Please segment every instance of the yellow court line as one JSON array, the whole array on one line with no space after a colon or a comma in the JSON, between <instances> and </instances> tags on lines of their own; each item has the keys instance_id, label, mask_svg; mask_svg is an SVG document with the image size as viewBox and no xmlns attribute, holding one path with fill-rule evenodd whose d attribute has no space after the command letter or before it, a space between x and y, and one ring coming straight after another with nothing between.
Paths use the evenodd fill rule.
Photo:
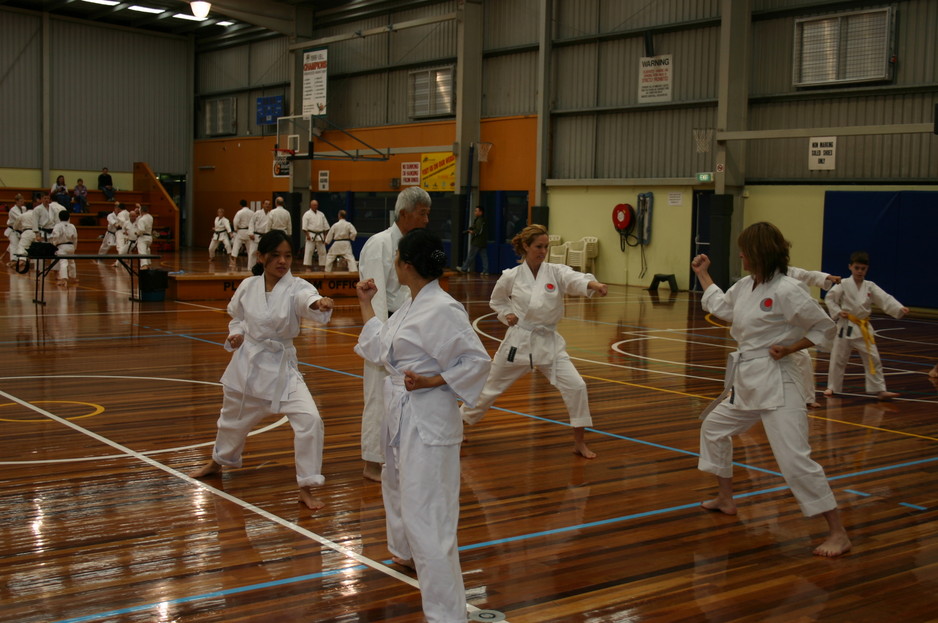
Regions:
<instances>
[{"instance_id":1,"label":"yellow court line","mask_svg":"<svg viewBox=\"0 0 938 623\"><path fill-rule=\"evenodd\" d=\"M674 394L688 397L699 398L712 401L712 400L716 399L716 396L703 396L672 390L621 381L586 375L580 375L584 378L586 378L624 385L656 391Z\"/></svg>"},{"instance_id":2,"label":"yellow court line","mask_svg":"<svg viewBox=\"0 0 938 623\"><path fill-rule=\"evenodd\" d=\"M812 418L830 422L843 424L856 427L864 428L876 431L885 432L932 441L938 441L938 438L921 435L879 427L876 427L858 423L833 419L815 415L808 415Z\"/></svg>"},{"instance_id":3,"label":"yellow court line","mask_svg":"<svg viewBox=\"0 0 938 623\"><path fill-rule=\"evenodd\" d=\"M104 412L104 407L98 404L78 401L51 400L43 401L31 401L30 405L47 404L76 404L85 405L94 409L91 413L70 417L64 419L71 420L83 419L94 416ZM30 419L14 419L0 418L1 422L22 423L33 423L46 422L51 421L47 418L34 420ZM20 404L14 402L0 404L0 407L12 406Z\"/></svg>"}]
</instances>

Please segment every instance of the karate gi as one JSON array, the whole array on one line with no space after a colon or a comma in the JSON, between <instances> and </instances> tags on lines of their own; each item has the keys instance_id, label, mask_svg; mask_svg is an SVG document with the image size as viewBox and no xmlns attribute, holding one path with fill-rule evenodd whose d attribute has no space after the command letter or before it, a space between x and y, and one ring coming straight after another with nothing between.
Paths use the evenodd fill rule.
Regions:
<instances>
[{"instance_id":1,"label":"karate gi","mask_svg":"<svg viewBox=\"0 0 938 623\"><path fill-rule=\"evenodd\" d=\"M128 254L129 238L127 230L132 225L131 223L129 211L125 209L121 209L117 214L117 220L118 222L115 234L116 242L116 250L118 254Z\"/></svg>"},{"instance_id":2,"label":"karate gi","mask_svg":"<svg viewBox=\"0 0 938 623\"><path fill-rule=\"evenodd\" d=\"M460 466L459 449L463 435L456 397L473 404L481 391L490 368L490 359L470 323L465 309L441 288L435 279L424 286L413 301L409 300L384 324L379 317L370 319L363 328L355 351L368 361L384 366L388 374L383 391L387 407L383 428L386 462L382 478L382 489L387 519L388 549L397 557L414 560L419 578L424 615L430 623L463 623L466 619L466 602L457 546L457 527L459 515ZM443 375L447 385L406 392L403 373L409 370L423 376Z\"/></svg>"},{"instance_id":3,"label":"karate gi","mask_svg":"<svg viewBox=\"0 0 938 623\"><path fill-rule=\"evenodd\" d=\"M38 237L39 225L38 226L40 214L37 212L37 208L25 210L19 218L17 224L20 231L19 242L19 246L16 252L17 254L25 256L29 247Z\"/></svg>"},{"instance_id":4,"label":"karate gi","mask_svg":"<svg viewBox=\"0 0 938 623\"><path fill-rule=\"evenodd\" d=\"M725 294L717 285L709 285L702 299L703 309L722 319L732 322L730 332L739 349L728 358L724 392L704 413L705 418L701 427L698 469L725 478L732 478L732 437L746 431L757 421L761 420L780 470L805 515L813 516L836 508L836 502L822 467L811 459L805 401L804 377L796 360L788 356L776 361L769 354L770 347L777 344L790 345L805 337L819 347L827 345L834 335L834 325L816 302L795 279L777 273L772 279L753 288L753 279L750 275L737 282Z\"/></svg>"},{"instance_id":5,"label":"karate gi","mask_svg":"<svg viewBox=\"0 0 938 623\"><path fill-rule=\"evenodd\" d=\"M270 211L269 215L270 225L270 229L274 229L284 231L290 236L292 235L292 219L290 213L283 206L277 206Z\"/></svg>"},{"instance_id":6,"label":"karate gi","mask_svg":"<svg viewBox=\"0 0 938 623\"><path fill-rule=\"evenodd\" d=\"M56 255L61 256L74 255L78 239L77 229L72 223L65 221L59 221L53 229L50 241L57 246ZM62 258L58 262L57 267L60 280L75 279L77 276L75 261Z\"/></svg>"},{"instance_id":7,"label":"karate gi","mask_svg":"<svg viewBox=\"0 0 938 623\"><path fill-rule=\"evenodd\" d=\"M269 212L260 209L254 212L249 231L248 256L248 261L249 269L257 260L256 254L260 238L271 229Z\"/></svg>"},{"instance_id":8,"label":"karate gi","mask_svg":"<svg viewBox=\"0 0 938 623\"><path fill-rule=\"evenodd\" d=\"M9 242L8 251L13 261L13 255L18 252L21 229L18 223L20 217L26 209L22 206L14 205L9 209L7 222L7 226L4 232Z\"/></svg>"},{"instance_id":9,"label":"karate gi","mask_svg":"<svg viewBox=\"0 0 938 623\"><path fill-rule=\"evenodd\" d=\"M232 258L237 259L243 246L248 249L250 240L249 236L250 232L250 224L254 214L250 207L243 206L236 214L233 220L232 225L234 232L232 239L231 250L230 254Z\"/></svg>"},{"instance_id":10,"label":"karate gi","mask_svg":"<svg viewBox=\"0 0 938 623\"><path fill-rule=\"evenodd\" d=\"M802 386L807 393L805 397L806 404L815 404L816 384L814 378L814 368L812 359L807 349L803 349L789 355L797 365L803 377ZM830 279L830 274L819 271L810 271L796 267L790 266L786 275L802 283L806 292L809 286L817 287L828 291L834 284Z\"/></svg>"},{"instance_id":11,"label":"karate gi","mask_svg":"<svg viewBox=\"0 0 938 623\"><path fill-rule=\"evenodd\" d=\"M305 243L303 266L313 266L312 261L314 250L318 259L318 263L325 265L326 261L326 245L324 238L330 228L325 214L318 210L314 211L310 209L305 212L302 219L302 228L304 233Z\"/></svg>"},{"instance_id":12,"label":"karate gi","mask_svg":"<svg viewBox=\"0 0 938 623\"><path fill-rule=\"evenodd\" d=\"M150 249L152 242L152 238L153 216L148 213L141 213L136 220L135 225L137 236L137 241L136 248L138 254L145 255L150 254ZM140 259L140 269L147 268L151 265L150 259Z\"/></svg>"},{"instance_id":13,"label":"karate gi","mask_svg":"<svg viewBox=\"0 0 938 623\"><path fill-rule=\"evenodd\" d=\"M593 425L589 408L586 384L572 363L565 349L565 341L555 328L564 313L563 298L565 294L591 297L588 283L596 279L593 275L574 271L570 266L545 262L540 265L536 279L526 262L504 271L493 289L489 305L497 314L499 320L507 324L507 315L513 312L519 319L518 323L507 330L504 340L493 358L493 365L481 397L474 408L462 406L462 420L469 425L477 423L500 395L516 380L536 367L560 392L569 414L571 426L578 428Z\"/></svg>"},{"instance_id":14,"label":"karate gi","mask_svg":"<svg viewBox=\"0 0 938 623\"><path fill-rule=\"evenodd\" d=\"M330 273L337 257L344 257L348 265L348 271L353 272L357 270L357 264L352 249L351 241L355 240L357 235L357 231L351 223L344 219L340 219L330 228L326 237L326 245L331 244L326 258L325 271Z\"/></svg>"},{"instance_id":15,"label":"karate gi","mask_svg":"<svg viewBox=\"0 0 938 623\"><path fill-rule=\"evenodd\" d=\"M308 307L321 298L314 286L288 272L269 293L265 292L264 276L251 276L240 283L227 309L231 319L228 333L244 335L244 343L235 350L225 341L225 348L234 353L221 381L224 387L224 397L212 459L220 465L240 467L247 433L265 416L280 413L287 417L293 427L297 481L300 487L320 485L325 481L321 473L323 440L323 423L315 403L298 369L296 351L292 341L299 333L301 319L309 319L322 323L328 322L332 312L313 311Z\"/></svg>"},{"instance_id":16,"label":"karate gi","mask_svg":"<svg viewBox=\"0 0 938 623\"><path fill-rule=\"evenodd\" d=\"M827 387L836 393L841 393L845 368L852 349L857 350L863 363L865 372L865 392L872 394L887 391L878 350L874 341L872 325L868 321L874 304L894 318L900 318L904 315L902 304L871 281L865 280L858 285L852 277L831 288L825 299L831 318L836 322L837 330L831 351ZM859 322L838 316L842 310L855 317ZM868 339L864 338L863 324L866 328Z\"/></svg>"},{"instance_id":17,"label":"karate gi","mask_svg":"<svg viewBox=\"0 0 938 623\"><path fill-rule=\"evenodd\" d=\"M41 203L34 207L32 211L35 215L36 223L36 239L42 241L46 241L55 223L51 219L48 207Z\"/></svg>"},{"instance_id":18,"label":"karate gi","mask_svg":"<svg viewBox=\"0 0 938 623\"><path fill-rule=\"evenodd\" d=\"M387 318L404 304L410 297L409 289L400 285L394 267L394 258L402 235L395 222L389 228L370 237L366 242L360 254L359 267L360 280L374 279L378 291L372 300L372 306L379 321L386 322ZM384 379L387 374L383 366L372 363L366 359L363 370L363 397L364 401L361 438L362 459L369 462L384 463L384 449L381 438L382 423L384 419L385 407L383 400Z\"/></svg>"},{"instance_id":19,"label":"karate gi","mask_svg":"<svg viewBox=\"0 0 938 623\"><path fill-rule=\"evenodd\" d=\"M117 245L117 240L116 233L120 225L118 217L116 213L112 212L107 215L106 222L107 229L102 240L102 243L97 254L102 255L107 253L108 249Z\"/></svg>"},{"instance_id":20,"label":"karate gi","mask_svg":"<svg viewBox=\"0 0 938 623\"><path fill-rule=\"evenodd\" d=\"M214 257L219 243L223 244L227 254L231 254L231 244L230 239L231 231L231 225L229 221L226 217L216 217L214 220L213 235L208 248L210 259Z\"/></svg>"}]
</instances>

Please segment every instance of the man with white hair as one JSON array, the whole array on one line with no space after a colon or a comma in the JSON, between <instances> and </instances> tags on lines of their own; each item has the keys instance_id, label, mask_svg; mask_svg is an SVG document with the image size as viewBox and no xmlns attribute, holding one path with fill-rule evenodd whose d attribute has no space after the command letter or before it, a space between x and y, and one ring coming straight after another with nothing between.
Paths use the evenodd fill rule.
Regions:
<instances>
[{"instance_id":1,"label":"man with white hair","mask_svg":"<svg viewBox=\"0 0 938 623\"><path fill-rule=\"evenodd\" d=\"M284 231L288 236L292 236L292 219L289 211L284 206L284 201L283 197L277 197L274 209L270 211L269 215L270 223L270 230L274 229Z\"/></svg>"},{"instance_id":2,"label":"man with white hair","mask_svg":"<svg viewBox=\"0 0 938 623\"><path fill-rule=\"evenodd\" d=\"M316 252L318 265L326 265L326 248L325 237L330 228L327 218L319 209L318 201L314 199L309 202L309 209L302 217L302 228L305 235L305 247L303 265L309 269L313 268L312 260L314 251Z\"/></svg>"},{"instance_id":3,"label":"man with white hair","mask_svg":"<svg viewBox=\"0 0 938 623\"><path fill-rule=\"evenodd\" d=\"M387 229L370 237L362 249L359 260L359 275L362 282L372 278L378 290L372 301L375 316L384 322L410 298L410 290L399 283L395 269L395 256L401 236L414 229L423 228L427 226L432 201L428 193L420 187L408 187L399 194L395 208L395 222ZM387 375L384 367L365 361L363 382L364 394L361 443L364 466L363 477L380 482L384 453L382 439L385 411L383 395L384 380Z\"/></svg>"}]
</instances>

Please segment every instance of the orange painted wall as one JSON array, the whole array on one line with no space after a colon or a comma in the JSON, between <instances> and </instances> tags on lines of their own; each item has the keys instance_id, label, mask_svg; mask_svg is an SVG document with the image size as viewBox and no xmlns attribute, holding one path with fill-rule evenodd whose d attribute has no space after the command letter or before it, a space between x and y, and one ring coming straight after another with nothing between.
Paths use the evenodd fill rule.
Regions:
<instances>
[{"instance_id":1,"label":"orange painted wall","mask_svg":"<svg viewBox=\"0 0 938 623\"><path fill-rule=\"evenodd\" d=\"M191 215L196 246L207 246L217 207L224 208L229 219L233 217L240 199L259 200L270 197L274 191L289 191L289 179L272 177L272 151L275 137L243 137L195 141L194 151L193 208ZM475 164L481 191L505 190L528 191L529 205L534 199L537 116L525 116L482 120L480 140L493 143L487 162ZM329 170L330 192L394 192L390 180L401 177L401 163L419 160L419 154L394 155L387 161L362 162L315 160L310 162L312 184L317 185L320 170ZM455 138L455 121L354 129L353 135L378 150L393 147L451 146ZM338 131L329 131L323 137L345 150L365 149L360 143ZM316 148L322 151L335 151L334 147L317 140ZM302 167L303 161L294 163Z\"/></svg>"},{"instance_id":2,"label":"orange painted wall","mask_svg":"<svg viewBox=\"0 0 938 623\"><path fill-rule=\"evenodd\" d=\"M193 238L189 245L199 247L208 247L217 209L224 208L227 218L232 219L239 208L239 200L258 201L271 197L274 191L289 191L289 178L274 178L272 174L272 151L275 141L274 137L243 137L241 138L200 140L194 143L193 190L193 207L188 218L192 218Z\"/></svg>"}]
</instances>

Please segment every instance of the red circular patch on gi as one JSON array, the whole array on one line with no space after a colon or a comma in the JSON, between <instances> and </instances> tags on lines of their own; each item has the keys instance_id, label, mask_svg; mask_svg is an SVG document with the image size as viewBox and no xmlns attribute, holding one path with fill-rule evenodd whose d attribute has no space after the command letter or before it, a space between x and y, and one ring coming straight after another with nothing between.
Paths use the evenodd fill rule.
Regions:
<instances>
[{"instance_id":1,"label":"red circular patch on gi","mask_svg":"<svg viewBox=\"0 0 938 623\"><path fill-rule=\"evenodd\" d=\"M555 285L551 283L547 283L545 286L545 291L549 292L550 293L554 292L556 290L556 286Z\"/></svg>"},{"instance_id":2,"label":"red circular patch on gi","mask_svg":"<svg viewBox=\"0 0 938 623\"><path fill-rule=\"evenodd\" d=\"M763 311L771 311L773 304L773 300L770 298L765 298L760 303L760 309Z\"/></svg>"}]
</instances>

